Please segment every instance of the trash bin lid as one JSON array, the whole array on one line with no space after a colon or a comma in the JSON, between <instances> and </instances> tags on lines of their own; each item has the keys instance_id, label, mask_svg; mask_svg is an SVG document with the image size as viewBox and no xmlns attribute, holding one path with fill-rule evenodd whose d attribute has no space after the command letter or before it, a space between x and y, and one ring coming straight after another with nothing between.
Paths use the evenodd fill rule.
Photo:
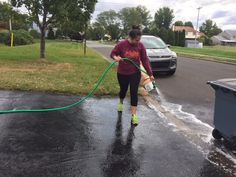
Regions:
<instances>
[{"instance_id":1,"label":"trash bin lid","mask_svg":"<svg viewBox=\"0 0 236 177\"><path fill-rule=\"evenodd\" d=\"M236 78L225 78L227 79L222 79L215 81L209 81L206 83L210 84L214 89L214 86L225 88L235 93L236 93Z\"/></svg>"}]
</instances>

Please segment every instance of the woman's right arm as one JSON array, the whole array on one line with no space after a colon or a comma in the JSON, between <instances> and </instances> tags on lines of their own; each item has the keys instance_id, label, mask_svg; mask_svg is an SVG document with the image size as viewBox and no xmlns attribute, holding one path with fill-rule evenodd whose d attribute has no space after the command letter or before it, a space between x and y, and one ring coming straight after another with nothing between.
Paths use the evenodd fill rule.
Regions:
<instances>
[{"instance_id":1,"label":"woman's right arm","mask_svg":"<svg viewBox=\"0 0 236 177\"><path fill-rule=\"evenodd\" d=\"M120 57L121 53L121 49L120 44L119 42L114 48L111 53L110 56L112 59L118 62L123 59Z\"/></svg>"}]
</instances>

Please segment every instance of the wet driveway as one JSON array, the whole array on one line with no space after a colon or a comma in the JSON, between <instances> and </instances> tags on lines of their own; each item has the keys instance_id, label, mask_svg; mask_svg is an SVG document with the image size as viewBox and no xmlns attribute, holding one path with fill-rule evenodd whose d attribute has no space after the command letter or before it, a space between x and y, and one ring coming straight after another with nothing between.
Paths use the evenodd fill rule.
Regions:
<instances>
[{"instance_id":1,"label":"wet driveway","mask_svg":"<svg viewBox=\"0 0 236 177\"><path fill-rule=\"evenodd\" d=\"M0 115L0 177L98 177L102 176L107 177L133 177L131 176L143 177L231 177L235 175L235 167L231 159L226 156L220 156L218 151L212 143L207 144L205 148L190 141L173 127L165 118L161 117L159 113L147 106L141 97L138 113L140 120L140 124L137 128L130 125L129 103L128 98L125 103L125 110L123 114L118 114L116 110L117 98L101 97L103 98L93 98L87 101L82 105L71 110L45 113ZM16 92L0 91L0 109L41 108L66 105L78 100L78 96L70 96L23 92ZM226 162L230 164L227 167Z\"/></svg>"}]
</instances>

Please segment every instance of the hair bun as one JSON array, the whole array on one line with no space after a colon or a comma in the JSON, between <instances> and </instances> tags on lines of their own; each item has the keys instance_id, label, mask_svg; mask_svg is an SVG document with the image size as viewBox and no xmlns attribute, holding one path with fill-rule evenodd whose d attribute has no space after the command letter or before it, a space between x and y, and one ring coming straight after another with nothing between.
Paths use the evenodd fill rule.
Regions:
<instances>
[{"instance_id":1,"label":"hair bun","mask_svg":"<svg viewBox=\"0 0 236 177\"><path fill-rule=\"evenodd\" d=\"M138 25L133 25L132 28L133 30L137 29L135 30L140 30L140 26Z\"/></svg>"}]
</instances>

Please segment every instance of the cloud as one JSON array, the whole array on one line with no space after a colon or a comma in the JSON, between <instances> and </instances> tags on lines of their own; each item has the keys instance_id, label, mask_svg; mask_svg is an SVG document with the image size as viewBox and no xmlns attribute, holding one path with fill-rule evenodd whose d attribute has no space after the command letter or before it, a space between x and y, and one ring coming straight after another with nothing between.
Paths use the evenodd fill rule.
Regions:
<instances>
[{"instance_id":1,"label":"cloud","mask_svg":"<svg viewBox=\"0 0 236 177\"><path fill-rule=\"evenodd\" d=\"M97 15L102 12L112 9L118 12L120 10L125 7L133 7L138 5L142 5L146 7L150 12L153 17L155 13L158 9L162 7L167 6L173 9L175 14L175 18L174 21L180 20L185 21L192 21L194 26L196 26L197 16L198 10L197 12L197 7L202 7L200 13L199 22L200 26L205 20L210 19L217 23L217 25L223 29L228 29L232 27L232 29L236 29L236 13L235 9L236 5L236 0L213 0L209 1L203 0L187 0L189 1L183 0L128 0L130 1L124 0L115 1L111 0L98 0L98 3L96 4L95 11L92 17L93 21L94 21ZM2 2L8 0L0 0Z\"/></svg>"},{"instance_id":2,"label":"cloud","mask_svg":"<svg viewBox=\"0 0 236 177\"><path fill-rule=\"evenodd\" d=\"M212 18L220 18L227 15L229 13L226 11L216 11L212 16Z\"/></svg>"},{"instance_id":3,"label":"cloud","mask_svg":"<svg viewBox=\"0 0 236 177\"><path fill-rule=\"evenodd\" d=\"M96 11L93 17L95 18L97 14L103 11L111 9L118 11L124 7L131 7L139 5L143 5L147 7L153 17L158 9L162 7L167 6L174 9L175 17L174 21L180 20L185 21L192 21L194 26L196 26L197 16L198 10L197 12L197 7L202 7L200 13L199 22L200 26L205 20L210 19L217 23L218 26L224 29L231 27L235 29L236 24L235 19L236 13L235 9L236 5L236 0L213 0L209 1L201 0L188 0L190 1L182 0L129 0L127 3L127 0L111 1L113 0L98 0L98 4L96 6Z\"/></svg>"}]
</instances>

